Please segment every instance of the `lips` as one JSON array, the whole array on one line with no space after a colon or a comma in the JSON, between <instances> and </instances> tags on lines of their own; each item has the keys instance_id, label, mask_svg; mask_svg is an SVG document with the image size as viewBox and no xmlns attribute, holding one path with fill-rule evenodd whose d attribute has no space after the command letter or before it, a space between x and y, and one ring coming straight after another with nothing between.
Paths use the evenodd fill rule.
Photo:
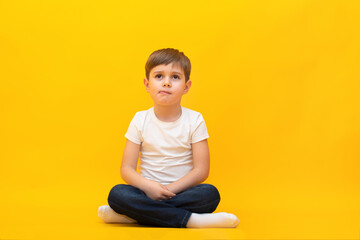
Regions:
<instances>
[{"instance_id":1,"label":"lips","mask_svg":"<svg viewBox=\"0 0 360 240\"><path fill-rule=\"evenodd\" d=\"M172 93L165 91L161 91L158 93L162 94L166 94L167 95Z\"/></svg>"}]
</instances>

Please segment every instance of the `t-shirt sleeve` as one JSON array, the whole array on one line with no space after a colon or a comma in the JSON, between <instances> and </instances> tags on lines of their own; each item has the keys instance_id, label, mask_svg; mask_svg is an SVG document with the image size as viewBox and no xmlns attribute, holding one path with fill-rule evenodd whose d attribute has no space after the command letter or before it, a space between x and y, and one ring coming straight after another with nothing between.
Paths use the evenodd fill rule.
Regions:
<instances>
[{"instance_id":1,"label":"t-shirt sleeve","mask_svg":"<svg viewBox=\"0 0 360 240\"><path fill-rule=\"evenodd\" d=\"M129 125L128 129L125 135L126 138L132 142L133 142L140 145L141 143L141 137L139 129L140 129L139 123L138 114L135 114L135 115L131 121Z\"/></svg>"},{"instance_id":2,"label":"t-shirt sleeve","mask_svg":"<svg viewBox=\"0 0 360 240\"><path fill-rule=\"evenodd\" d=\"M203 140L209 138L209 136L205 122L202 115L200 114L196 121L194 126L194 130L192 134L192 138L191 143L195 143Z\"/></svg>"}]
</instances>

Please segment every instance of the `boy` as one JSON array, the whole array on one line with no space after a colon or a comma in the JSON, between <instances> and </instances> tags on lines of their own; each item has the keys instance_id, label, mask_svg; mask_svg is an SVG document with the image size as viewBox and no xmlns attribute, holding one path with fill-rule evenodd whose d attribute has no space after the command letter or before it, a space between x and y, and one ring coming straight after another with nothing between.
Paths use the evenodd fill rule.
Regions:
<instances>
[{"instance_id":1,"label":"boy","mask_svg":"<svg viewBox=\"0 0 360 240\"><path fill-rule=\"evenodd\" d=\"M211 184L200 184L208 177L209 169L209 152L207 140L209 136L202 114L180 106L182 96L188 92L192 83L189 79L191 68L190 60L183 53L171 48L156 50L149 57L145 66L146 76L144 83L146 90L154 101L154 107L144 111L137 112L131 122L125 136L127 140L124 151L121 169L121 176L127 184L118 184L111 189L108 199L109 206L105 205L99 208L98 215L104 222L135 223L164 227L187 227L191 228L212 227L236 227L239 221L235 215L227 213L212 213L216 208L220 200L219 191ZM136 171L140 151L140 174Z\"/></svg>"}]
</instances>

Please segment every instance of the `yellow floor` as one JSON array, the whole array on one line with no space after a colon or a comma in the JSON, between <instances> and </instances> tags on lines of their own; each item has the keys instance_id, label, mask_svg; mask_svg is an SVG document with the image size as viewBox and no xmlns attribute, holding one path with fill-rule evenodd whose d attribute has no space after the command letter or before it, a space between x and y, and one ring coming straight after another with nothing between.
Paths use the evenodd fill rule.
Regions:
<instances>
[{"instance_id":1,"label":"yellow floor","mask_svg":"<svg viewBox=\"0 0 360 240\"><path fill-rule=\"evenodd\" d=\"M106 203L105 197L107 189L101 190L101 186L79 188L75 186L55 186L51 188L36 188L20 191L6 189L5 193L1 200L1 224L0 239L187 239L312 239L359 239L359 214L354 207L338 209L316 211L290 210L284 206L266 210L237 207L232 207L233 211L241 221L239 226L235 229L193 229L155 228L143 227L138 225L104 224L97 216L97 207ZM225 200L218 207L217 212L229 210Z\"/></svg>"}]
</instances>

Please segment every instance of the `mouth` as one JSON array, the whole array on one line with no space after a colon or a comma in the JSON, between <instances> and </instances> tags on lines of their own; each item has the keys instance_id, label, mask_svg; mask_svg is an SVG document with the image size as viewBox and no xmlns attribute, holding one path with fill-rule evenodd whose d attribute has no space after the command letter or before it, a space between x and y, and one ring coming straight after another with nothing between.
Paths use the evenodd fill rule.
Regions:
<instances>
[{"instance_id":1,"label":"mouth","mask_svg":"<svg viewBox=\"0 0 360 240\"><path fill-rule=\"evenodd\" d=\"M172 93L165 91L160 91L159 94L170 95Z\"/></svg>"}]
</instances>

